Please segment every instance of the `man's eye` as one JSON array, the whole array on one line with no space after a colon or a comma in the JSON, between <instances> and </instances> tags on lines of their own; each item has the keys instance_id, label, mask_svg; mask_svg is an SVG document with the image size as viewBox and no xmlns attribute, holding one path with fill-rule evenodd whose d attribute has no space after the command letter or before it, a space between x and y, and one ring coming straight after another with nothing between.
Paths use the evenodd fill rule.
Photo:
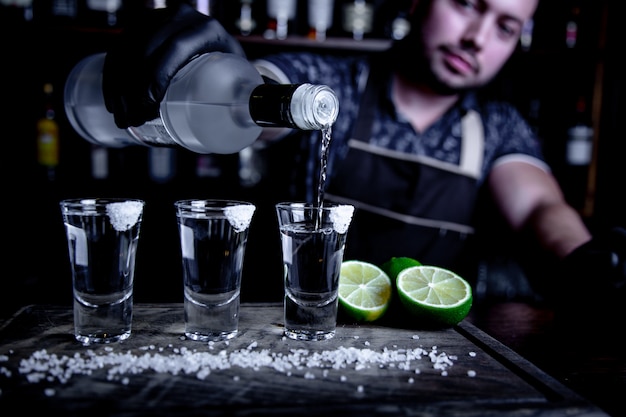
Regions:
<instances>
[{"instance_id":1,"label":"man's eye","mask_svg":"<svg viewBox=\"0 0 626 417\"><path fill-rule=\"evenodd\" d=\"M507 38L515 37L519 35L520 30L510 25L506 24L500 24L499 26L499 30L502 36L502 37Z\"/></svg>"},{"instance_id":2,"label":"man's eye","mask_svg":"<svg viewBox=\"0 0 626 417\"><path fill-rule=\"evenodd\" d=\"M476 10L479 8L478 7L475 1L467 0L455 0L460 7L470 10Z\"/></svg>"}]
</instances>

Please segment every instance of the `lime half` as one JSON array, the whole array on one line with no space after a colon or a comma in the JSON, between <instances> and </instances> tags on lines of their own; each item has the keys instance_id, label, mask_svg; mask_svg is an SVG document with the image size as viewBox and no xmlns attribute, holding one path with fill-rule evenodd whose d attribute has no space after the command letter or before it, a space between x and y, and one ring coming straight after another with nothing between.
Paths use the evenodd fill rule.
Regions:
<instances>
[{"instance_id":1,"label":"lime half","mask_svg":"<svg viewBox=\"0 0 626 417\"><path fill-rule=\"evenodd\" d=\"M375 265L361 261L354 260L342 262L339 283L339 302L343 309L355 320L369 322L379 319L386 311L391 301L392 293L392 283L390 278L382 269Z\"/></svg>"},{"instance_id":2,"label":"lime half","mask_svg":"<svg viewBox=\"0 0 626 417\"><path fill-rule=\"evenodd\" d=\"M398 274L396 285L399 298L406 310L425 324L436 326L452 326L463 320L469 312L473 299L471 287L468 282L453 272L439 267L422 265L410 267L403 270Z\"/></svg>"}]
</instances>

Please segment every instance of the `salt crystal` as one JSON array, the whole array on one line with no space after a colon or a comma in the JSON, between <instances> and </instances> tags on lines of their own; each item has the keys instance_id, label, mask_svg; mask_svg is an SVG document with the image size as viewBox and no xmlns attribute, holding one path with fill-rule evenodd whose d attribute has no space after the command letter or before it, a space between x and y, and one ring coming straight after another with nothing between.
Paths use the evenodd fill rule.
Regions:
<instances>
[{"instance_id":1,"label":"salt crystal","mask_svg":"<svg viewBox=\"0 0 626 417\"><path fill-rule=\"evenodd\" d=\"M354 211L354 207L350 205L338 205L340 206L331 207L330 212L330 219L333 224L333 229L338 233L346 233L350 224Z\"/></svg>"},{"instance_id":2,"label":"salt crystal","mask_svg":"<svg viewBox=\"0 0 626 417\"><path fill-rule=\"evenodd\" d=\"M239 205L229 206L224 209L224 212L230 225L234 228L236 232L241 232L247 230L251 222L252 217L255 210L255 206L251 204Z\"/></svg>"},{"instance_id":3,"label":"salt crystal","mask_svg":"<svg viewBox=\"0 0 626 417\"><path fill-rule=\"evenodd\" d=\"M110 203L106 205L107 214L114 229L118 231L126 231L133 227L139 220L143 207L143 203L139 201L126 201L124 202L120 202Z\"/></svg>"}]
</instances>

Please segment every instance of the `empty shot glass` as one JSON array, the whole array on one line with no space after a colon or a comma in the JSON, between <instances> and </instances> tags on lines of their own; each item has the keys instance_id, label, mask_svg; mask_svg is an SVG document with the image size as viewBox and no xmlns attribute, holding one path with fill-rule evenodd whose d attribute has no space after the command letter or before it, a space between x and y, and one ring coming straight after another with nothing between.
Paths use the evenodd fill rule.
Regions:
<instances>
[{"instance_id":1,"label":"empty shot glass","mask_svg":"<svg viewBox=\"0 0 626 417\"><path fill-rule=\"evenodd\" d=\"M247 202L224 200L178 200L175 204L181 246L184 292L184 307L185 335L192 340L207 341L227 340L236 336L238 329L241 284L244 259L250 223L256 207L252 204Z\"/></svg>"},{"instance_id":2,"label":"empty shot glass","mask_svg":"<svg viewBox=\"0 0 626 417\"><path fill-rule=\"evenodd\" d=\"M66 232L73 286L74 337L83 344L100 343L109 343L127 339L131 334L133 307L133 291L136 255L143 213L144 201L135 199L95 198L62 200L60 205Z\"/></svg>"},{"instance_id":3,"label":"empty shot glass","mask_svg":"<svg viewBox=\"0 0 626 417\"><path fill-rule=\"evenodd\" d=\"M335 334L337 317L339 279L345 244L354 209L352 205L342 205L326 203L320 208L308 203L285 202L276 205L281 240L284 269L284 332L287 337L300 340L323 340L332 338Z\"/></svg>"}]
</instances>

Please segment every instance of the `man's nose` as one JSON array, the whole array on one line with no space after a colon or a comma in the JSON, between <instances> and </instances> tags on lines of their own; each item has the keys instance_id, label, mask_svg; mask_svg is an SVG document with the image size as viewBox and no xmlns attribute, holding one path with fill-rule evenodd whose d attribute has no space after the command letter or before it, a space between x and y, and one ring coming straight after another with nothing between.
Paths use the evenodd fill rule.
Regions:
<instances>
[{"instance_id":1,"label":"man's nose","mask_svg":"<svg viewBox=\"0 0 626 417\"><path fill-rule=\"evenodd\" d=\"M491 22L487 17L483 17L471 21L468 25L463 36L463 41L466 46L471 45L474 49L479 50L483 48L491 35L494 27L494 22Z\"/></svg>"}]
</instances>

